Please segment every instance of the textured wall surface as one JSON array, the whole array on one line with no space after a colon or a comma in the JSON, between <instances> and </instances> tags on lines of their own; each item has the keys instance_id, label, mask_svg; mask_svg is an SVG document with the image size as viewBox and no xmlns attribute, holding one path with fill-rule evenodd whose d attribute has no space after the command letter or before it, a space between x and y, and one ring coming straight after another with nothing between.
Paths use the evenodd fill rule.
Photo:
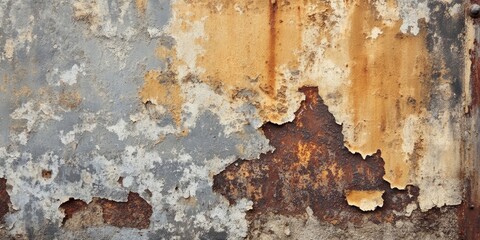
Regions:
<instances>
[{"instance_id":1,"label":"textured wall surface","mask_svg":"<svg viewBox=\"0 0 480 240\"><path fill-rule=\"evenodd\" d=\"M471 82L470 73L479 74L470 64L476 61L473 21L465 14L468 4L460 0L137 0L0 0L0 215L2 219L0 235L17 239L308 239L455 239L465 237L465 209L479 206L464 207L465 178L472 175L477 146L476 115L478 79Z\"/></svg>"}]
</instances>

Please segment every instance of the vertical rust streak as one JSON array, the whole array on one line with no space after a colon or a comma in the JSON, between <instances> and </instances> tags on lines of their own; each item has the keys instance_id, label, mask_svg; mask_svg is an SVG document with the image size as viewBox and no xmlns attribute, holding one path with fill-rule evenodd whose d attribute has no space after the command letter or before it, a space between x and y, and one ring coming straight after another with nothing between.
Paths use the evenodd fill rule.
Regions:
<instances>
[{"instance_id":1,"label":"vertical rust streak","mask_svg":"<svg viewBox=\"0 0 480 240\"><path fill-rule=\"evenodd\" d=\"M269 46L268 69L268 88L270 96L273 97L275 96L276 88L276 56L277 34L277 30L276 26L277 18L278 5L276 1L277 0L273 0L269 5Z\"/></svg>"},{"instance_id":2,"label":"vertical rust streak","mask_svg":"<svg viewBox=\"0 0 480 240\"><path fill-rule=\"evenodd\" d=\"M480 174L478 173L479 169L479 164L478 149L480 149L480 139L477 135L473 135L471 139L473 147L467 155L464 169L465 187L464 201L461 209L459 218L461 222L459 231L463 239L480 239L480 186L479 182ZM469 131L473 134L478 131L480 119L479 105L480 101L480 61L479 54L480 47L478 44L478 39L474 39L474 45L473 49L470 49L471 69L470 83L471 88L471 92L466 94L471 94L471 103L468 107L469 109L468 116L473 117L469 120L473 123L470 128ZM479 32L478 25L478 20L474 20L475 32ZM473 3L478 3L478 1L470 1Z\"/></svg>"},{"instance_id":3,"label":"vertical rust streak","mask_svg":"<svg viewBox=\"0 0 480 240\"><path fill-rule=\"evenodd\" d=\"M464 169L465 188L464 199L459 216L460 221L459 228L460 226L459 232L462 239L480 239L480 186L479 182L480 178L479 169L480 171L478 152L480 148L480 139L478 134L474 135L479 130L480 114L479 108L480 102L480 60L479 55L480 48L477 37L474 40L473 49L469 49L471 64L470 68L471 72L470 79L471 92L465 94L471 94L471 102L469 106L468 117L470 117L470 129L467 124L467 129L473 136L470 139L471 142L466 142L474 147L471 148L467 147L467 152L465 160ZM479 20L475 19L473 22L475 30L475 36L478 36L479 26ZM471 4L479 4L480 1L476 0L470 0Z\"/></svg>"},{"instance_id":4,"label":"vertical rust streak","mask_svg":"<svg viewBox=\"0 0 480 240\"><path fill-rule=\"evenodd\" d=\"M478 43L476 39L474 43L475 49L470 51L471 55L470 57L472 61L471 72L471 76L472 102L470 108L477 107L479 106L480 100L480 65L478 47Z\"/></svg>"}]
</instances>

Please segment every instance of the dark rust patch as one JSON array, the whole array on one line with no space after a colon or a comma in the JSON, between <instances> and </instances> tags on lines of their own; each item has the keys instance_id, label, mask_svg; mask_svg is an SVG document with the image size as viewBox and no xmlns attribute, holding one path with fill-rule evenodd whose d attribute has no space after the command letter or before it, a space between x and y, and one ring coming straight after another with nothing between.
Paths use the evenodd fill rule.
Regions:
<instances>
[{"instance_id":1,"label":"dark rust patch","mask_svg":"<svg viewBox=\"0 0 480 240\"><path fill-rule=\"evenodd\" d=\"M466 178L466 189L464 197L464 200L459 208L459 215L458 219L460 220L459 229L459 235L462 239L471 240L475 240L480 239L480 207L478 195L478 190L471 188L478 185L477 181Z\"/></svg>"},{"instance_id":2,"label":"dark rust patch","mask_svg":"<svg viewBox=\"0 0 480 240\"><path fill-rule=\"evenodd\" d=\"M470 50L470 57L472 61L471 70L471 94L472 100L470 108L477 107L479 106L480 100L480 65L478 48L478 44L477 40L475 40L474 45L474 49Z\"/></svg>"},{"instance_id":3,"label":"dark rust patch","mask_svg":"<svg viewBox=\"0 0 480 240\"><path fill-rule=\"evenodd\" d=\"M4 217L10 210L10 204L11 206L10 197L7 191L7 180L3 178L0 178L0 223L4 223Z\"/></svg>"},{"instance_id":4,"label":"dark rust patch","mask_svg":"<svg viewBox=\"0 0 480 240\"><path fill-rule=\"evenodd\" d=\"M364 160L359 154L352 154L344 146L344 138L342 134L342 126L338 125L314 87L306 87L301 89L306 97L297 113L294 121L283 125L265 124L262 128L265 135L276 149L273 153L262 154L259 160L239 160L214 177L214 190L222 194L232 203L241 198L247 198L253 201L255 207L249 213L249 218L255 218L269 212L287 215L302 215L307 207L311 208L315 216L319 219L333 224L362 223L365 218L374 222L392 222L397 218L393 211L402 211L408 203L415 202L418 192L418 188L408 186L406 191L392 190L387 182L383 180L384 172L384 164L380 151ZM349 206L344 198L347 190L374 190L385 191L383 196L384 202L383 207L373 212L363 212L355 207Z\"/></svg>"},{"instance_id":5,"label":"dark rust patch","mask_svg":"<svg viewBox=\"0 0 480 240\"><path fill-rule=\"evenodd\" d=\"M472 151L471 157L466 157L464 165L464 176L465 188L464 195L461 207L459 209L459 218L460 222L459 227L459 233L462 239L480 239L480 176L479 172L480 166L480 160L478 156L479 142L480 140L477 134L473 134L478 131L479 125L478 125L480 113L479 114L480 98L480 48L477 36L474 41L473 49L469 49L470 57L472 63L470 67L471 70L470 81L471 92L466 94L471 94L471 103L468 107L467 117L471 117L474 124L472 128L468 129L472 134L471 140L474 147L467 150ZM477 18L473 20L476 34L478 35L480 19ZM471 0L470 4L479 4L480 0Z\"/></svg>"},{"instance_id":6,"label":"dark rust patch","mask_svg":"<svg viewBox=\"0 0 480 240\"><path fill-rule=\"evenodd\" d=\"M52 175L52 171L51 170L47 170L43 169L42 172L42 177L46 179L50 179Z\"/></svg>"},{"instance_id":7,"label":"dark rust patch","mask_svg":"<svg viewBox=\"0 0 480 240\"><path fill-rule=\"evenodd\" d=\"M69 200L65 202L60 205L60 209L62 209L65 214L62 224L66 224L64 223L69 219L71 219L73 215L77 212L81 211L87 208L88 204L85 202L84 201L72 198L69 199Z\"/></svg>"},{"instance_id":8,"label":"dark rust patch","mask_svg":"<svg viewBox=\"0 0 480 240\"><path fill-rule=\"evenodd\" d=\"M152 207L144 199L140 197L138 193L134 193L130 192L128 198L128 202L118 202L107 200L103 200L99 201L103 209L103 217L106 223L118 227L126 227L142 229L148 228L150 223L150 218L152 214Z\"/></svg>"},{"instance_id":9,"label":"dark rust patch","mask_svg":"<svg viewBox=\"0 0 480 240\"><path fill-rule=\"evenodd\" d=\"M95 198L88 204L83 201L70 198L70 200L60 205L60 207L65 213L65 217L63 221L64 225L74 214L89 211L88 208L94 209L96 206L100 206L103 213L102 217L104 223L112 226L144 229L148 228L150 224L150 218L153 212L152 207L144 199L140 197L138 193L134 193L130 192L128 196L127 202L118 202L105 199Z\"/></svg>"}]
</instances>

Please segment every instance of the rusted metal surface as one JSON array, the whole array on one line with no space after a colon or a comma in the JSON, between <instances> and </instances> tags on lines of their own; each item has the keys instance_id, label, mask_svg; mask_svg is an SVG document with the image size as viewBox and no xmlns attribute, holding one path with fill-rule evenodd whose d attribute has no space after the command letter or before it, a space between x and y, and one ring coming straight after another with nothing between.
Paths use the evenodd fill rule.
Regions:
<instances>
[{"instance_id":1,"label":"rusted metal surface","mask_svg":"<svg viewBox=\"0 0 480 240\"><path fill-rule=\"evenodd\" d=\"M137 193L133 193L129 193L127 202L119 202L103 199L96 198L92 200L92 202L88 204L81 200L71 198L70 200L59 206L64 211L65 215L63 222L64 226L76 214L78 215L86 212L99 207L101 208L101 212L97 212L96 215L101 214L102 216L103 223L111 226L142 229L148 228L150 223L150 218L152 214L152 207ZM82 224L83 228L98 225L98 222L83 222ZM84 217L80 220L85 220L88 218Z\"/></svg>"},{"instance_id":2,"label":"rusted metal surface","mask_svg":"<svg viewBox=\"0 0 480 240\"><path fill-rule=\"evenodd\" d=\"M472 29L472 39L466 40L471 42L471 47L467 55L470 59L470 76L468 76L470 83L469 90L466 94L471 99L467 107L466 116L467 121L466 128L466 157L464 165L464 177L465 185L464 200L461 206L459 214L459 219L461 219L460 227L459 231L464 239L480 239L480 157L479 153L480 145L480 134L479 136L480 122L480 47L479 43L480 23L478 16L477 8L480 1L476 0L471 0L469 5L466 10L471 15L468 23Z\"/></svg>"},{"instance_id":3,"label":"rusted metal surface","mask_svg":"<svg viewBox=\"0 0 480 240\"><path fill-rule=\"evenodd\" d=\"M99 203L103 209L103 217L106 224L112 225L118 227L125 227L136 228L141 229L148 228L150 223L150 218L152 214L152 208L144 199L140 197L138 193L129 193L127 202L117 202L109 200L100 200Z\"/></svg>"},{"instance_id":4,"label":"rusted metal surface","mask_svg":"<svg viewBox=\"0 0 480 240\"><path fill-rule=\"evenodd\" d=\"M252 218L268 213L287 215L302 215L307 207L311 208L315 216L324 221L334 224L346 226L350 223L360 224L366 219L377 223L384 222L393 222L397 217L394 211L401 212L407 205L415 202L419 190L411 185L404 191L392 190L383 178L384 174L383 162L380 151L364 160L359 154L352 154L345 147L343 143L342 127L336 123L334 118L318 94L318 89L314 87L306 87L301 89L306 98L297 112L295 121L280 126L275 124L268 123L261 128L276 150L262 155L260 159L244 160L239 160L232 164L224 171L215 177L213 188L224 196L232 203L241 198L251 199L253 203L253 208L249 213ZM354 207L347 204L346 195L350 191L384 191L383 197L384 201L383 206L375 211L367 214Z\"/></svg>"}]
</instances>

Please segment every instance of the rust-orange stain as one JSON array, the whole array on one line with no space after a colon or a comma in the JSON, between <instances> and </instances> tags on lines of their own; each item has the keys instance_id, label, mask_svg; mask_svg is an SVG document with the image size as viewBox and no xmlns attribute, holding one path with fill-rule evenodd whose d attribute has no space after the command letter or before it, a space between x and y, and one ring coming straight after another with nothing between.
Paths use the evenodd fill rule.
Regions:
<instances>
[{"instance_id":1,"label":"rust-orange stain","mask_svg":"<svg viewBox=\"0 0 480 240\"><path fill-rule=\"evenodd\" d=\"M300 215L304 213L306 208L310 207L317 218L334 224L356 223L363 221L364 217L374 221L388 222L398 218L394 211L401 212L407 204L414 202L418 193L418 189L409 186L407 191L392 190L387 182L383 180L384 168L380 152L369 157L365 160L358 154L352 154L343 146L342 126L336 124L335 119L319 96L317 88L310 87L300 90L305 94L306 98L297 112L294 121L280 126L275 124L267 123L261 128L271 145L275 147L275 151L260 155L260 159L247 160L239 160L214 177L214 190L224 195L232 204L243 197L253 201L253 210L249 211L249 218L255 218L269 212L287 215ZM375 193L382 192L384 200L383 207L370 213L365 213L355 207L347 205L346 193L350 191L363 191Z\"/></svg>"}]
</instances>

